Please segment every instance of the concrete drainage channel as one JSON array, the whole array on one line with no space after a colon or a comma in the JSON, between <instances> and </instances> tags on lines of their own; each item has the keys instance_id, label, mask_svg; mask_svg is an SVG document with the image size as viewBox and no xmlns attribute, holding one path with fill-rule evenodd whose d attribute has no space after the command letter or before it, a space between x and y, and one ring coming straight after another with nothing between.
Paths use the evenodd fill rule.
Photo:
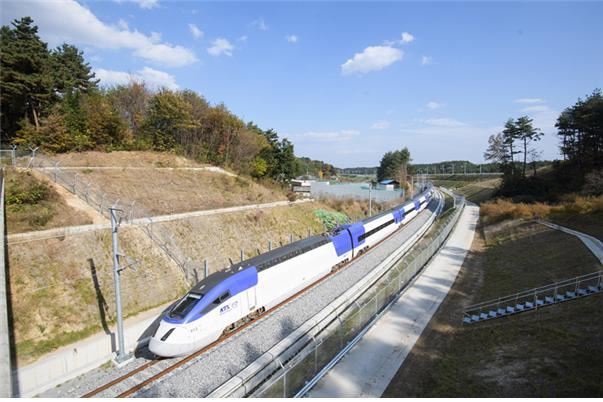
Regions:
<instances>
[{"instance_id":1,"label":"concrete drainage channel","mask_svg":"<svg viewBox=\"0 0 603 402\"><path fill-rule=\"evenodd\" d=\"M212 392L208 397L234 397L255 396L268 397L272 396L285 397L295 396L308 380L313 377L337 355L366 325L407 284L423 265L417 260L411 262L409 266L401 267L402 257L431 226L435 219L435 213L418 231L372 271L351 288L332 302L324 309L237 374ZM430 251L430 257L437 251L433 242L422 254L425 259ZM451 229L451 223L456 222L462 208L458 209L445 227ZM438 215L443 207L443 199L439 196Z\"/></svg>"}]
</instances>

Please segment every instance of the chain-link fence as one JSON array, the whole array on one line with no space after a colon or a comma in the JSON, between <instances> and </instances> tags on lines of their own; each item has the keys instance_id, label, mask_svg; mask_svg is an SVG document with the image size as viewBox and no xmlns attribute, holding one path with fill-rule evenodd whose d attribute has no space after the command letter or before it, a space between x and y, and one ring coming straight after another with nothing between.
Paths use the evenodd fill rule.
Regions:
<instances>
[{"instance_id":1,"label":"chain-link fence","mask_svg":"<svg viewBox=\"0 0 603 402\"><path fill-rule=\"evenodd\" d=\"M163 225L154 225L153 216L150 212L133 202L116 200L111 199L98 185L85 180L78 171L62 169L59 162L44 154L37 148L28 148L14 147L8 150L0 150L3 160L10 161L10 165L17 167L33 168L43 173L52 180L83 200L106 218L110 217L108 207L115 207L120 209L120 219L122 223L137 224L162 251L179 266L182 271L187 282L193 283L198 279L203 267L199 262L194 261L183 252L176 243L174 234Z\"/></svg>"},{"instance_id":2,"label":"chain-link fence","mask_svg":"<svg viewBox=\"0 0 603 402\"><path fill-rule=\"evenodd\" d=\"M254 397L290 397L299 396L305 392L304 387L348 345L355 338L372 322L380 317L386 310L389 305L395 301L401 291L417 274L441 247L456 224L464 206L464 198L459 198L456 208L445 214L436 224L435 230L411 249L406 256L383 276L368 290L346 310L335 319L300 352L293 358L286 362L279 362L281 369L272 375L269 380L253 392Z\"/></svg>"}]
</instances>

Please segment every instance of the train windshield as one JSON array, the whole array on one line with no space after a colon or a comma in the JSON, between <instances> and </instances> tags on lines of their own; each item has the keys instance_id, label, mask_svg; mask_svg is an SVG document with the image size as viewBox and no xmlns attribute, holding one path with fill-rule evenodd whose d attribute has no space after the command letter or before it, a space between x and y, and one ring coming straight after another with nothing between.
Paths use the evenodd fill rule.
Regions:
<instances>
[{"instance_id":1,"label":"train windshield","mask_svg":"<svg viewBox=\"0 0 603 402\"><path fill-rule=\"evenodd\" d=\"M202 294L190 293L186 297L181 300L172 310L169 314L169 317L173 319L183 319L203 296Z\"/></svg>"}]
</instances>

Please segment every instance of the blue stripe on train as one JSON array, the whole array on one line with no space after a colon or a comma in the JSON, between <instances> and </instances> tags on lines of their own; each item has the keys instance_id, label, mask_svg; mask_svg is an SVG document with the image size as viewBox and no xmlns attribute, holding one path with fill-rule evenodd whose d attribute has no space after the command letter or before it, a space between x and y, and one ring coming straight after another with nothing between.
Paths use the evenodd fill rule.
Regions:
<instances>
[{"instance_id":1,"label":"blue stripe on train","mask_svg":"<svg viewBox=\"0 0 603 402\"><path fill-rule=\"evenodd\" d=\"M201 314L205 308L212 304L212 302L229 290L231 297L257 285L258 281L258 273L256 267L249 267L230 276L218 283L204 295L183 319L175 319L171 318L166 314L163 319L168 323L182 324L194 321L202 317L205 314Z\"/></svg>"}]
</instances>

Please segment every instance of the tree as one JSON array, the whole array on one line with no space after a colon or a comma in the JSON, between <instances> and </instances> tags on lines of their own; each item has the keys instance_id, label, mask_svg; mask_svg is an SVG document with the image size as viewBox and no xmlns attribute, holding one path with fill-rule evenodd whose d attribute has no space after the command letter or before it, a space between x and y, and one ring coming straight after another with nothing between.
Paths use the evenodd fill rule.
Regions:
<instances>
[{"instance_id":1,"label":"tree","mask_svg":"<svg viewBox=\"0 0 603 402\"><path fill-rule=\"evenodd\" d=\"M600 89L595 89L593 93L587 96L585 100L579 99L576 104L564 110L559 117L556 124L557 129L562 141L561 146L561 150L567 160L578 165L582 172L588 171L592 168L597 168L603 166L603 96Z\"/></svg>"},{"instance_id":2,"label":"tree","mask_svg":"<svg viewBox=\"0 0 603 402\"><path fill-rule=\"evenodd\" d=\"M484 159L498 164L504 169L508 166L510 158L510 152L508 147L505 141L504 133L499 133L495 135L491 135L488 140L488 147L484 154Z\"/></svg>"},{"instance_id":3,"label":"tree","mask_svg":"<svg viewBox=\"0 0 603 402\"><path fill-rule=\"evenodd\" d=\"M151 93L147 88L144 82L140 82L133 80L128 84L115 87L109 90L107 94L114 108L117 112L126 122L128 127L134 136L142 136L140 129L146 114L149 102L152 97Z\"/></svg>"},{"instance_id":4,"label":"tree","mask_svg":"<svg viewBox=\"0 0 603 402\"><path fill-rule=\"evenodd\" d=\"M522 116L516 120L515 125L516 129L517 137L523 144L523 158L522 177L526 178L526 170L528 154L528 147L531 142L535 142L540 140L543 134L539 129L532 126L533 119L532 119L527 116Z\"/></svg>"},{"instance_id":5,"label":"tree","mask_svg":"<svg viewBox=\"0 0 603 402\"><path fill-rule=\"evenodd\" d=\"M39 130L41 113L51 105L54 97L53 88L54 84L49 63L49 55L46 43L42 42L37 34L38 30L29 16L12 22L13 29L7 26L3 26L0 32L0 89L2 93L0 104L2 111L2 131L7 133L10 140L18 127L18 121L25 117L34 124L35 128Z\"/></svg>"},{"instance_id":6,"label":"tree","mask_svg":"<svg viewBox=\"0 0 603 402\"><path fill-rule=\"evenodd\" d=\"M149 103L149 107L143 125L146 139L154 149L162 151L174 150L179 142L185 131L195 127L195 123L191 117L191 106L176 92L168 90L162 90L153 96Z\"/></svg>"},{"instance_id":7,"label":"tree","mask_svg":"<svg viewBox=\"0 0 603 402\"><path fill-rule=\"evenodd\" d=\"M94 79L95 73L91 72L91 66L84 60L83 53L74 46L68 44L64 44L50 52L50 61L54 83L54 90L59 94L64 95L67 91L83 92L85 93L97 87L99 80Z\"/></svg>"},{"instance_id":8,"label":"tree","mask_svg":"<svg viewBox=\"0 0 603 402\"><path fill-rule=\"evenodd\" d=\"M515 123L513 119L509 118L505 124L504 130L502 131L505 145L509 148L509 152L511 167L511 174L515 174L515 164L514 155L520 152L514 150L514 145L515 141L519 138L519 134Z\"/></svg>"},{"instance_id":9,"label":"tree","mask_svg":"<svg viewBox=\"0 0 603 402\"><path fill-rule=\"evenodd\" d=\"M380 162L380 165L377 170L377 178L379 182L385 179L396 179L400 182L401 186L405 187L406 181L408 164L411 160L409 151L406 147L400 150L387 152L382 158Z\"/></svg>"}]
</instances>

